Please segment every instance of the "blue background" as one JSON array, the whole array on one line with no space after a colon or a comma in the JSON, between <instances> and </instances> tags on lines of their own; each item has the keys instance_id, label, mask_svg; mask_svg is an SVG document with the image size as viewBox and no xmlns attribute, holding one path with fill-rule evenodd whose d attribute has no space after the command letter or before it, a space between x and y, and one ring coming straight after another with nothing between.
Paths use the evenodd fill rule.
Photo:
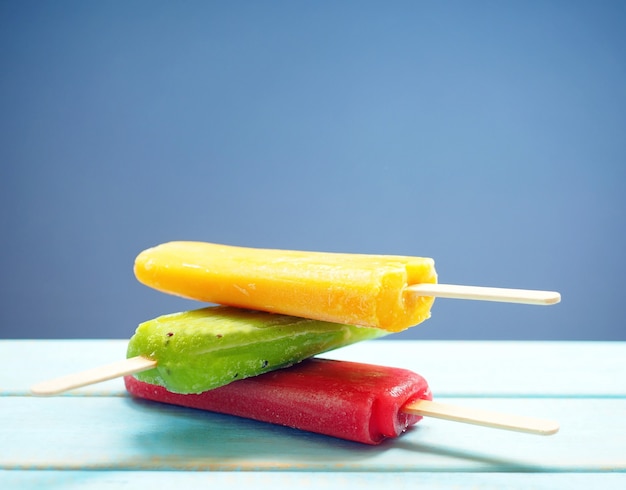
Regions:
<instances>
[{"instance_id":1,"label":"blue background","mask_svg":"<svg viewBox=\"0 0 626 490\"><path fill-rule=\"evenodd\" d=\"M623 284L626 273L626 1L584 1L237 1L173 2L151 1L0 1L0 335L5 338L127 338L139 322L161 314L200 306L196 303L163 295L138 284L131 273L134 256L144 248L173 239L203 240L244 246L434 256L441 282L559 290L563 303L549 308L437 299L431 320L392 338L462 339L626 339Z\"/></svg>"}]
</instances>

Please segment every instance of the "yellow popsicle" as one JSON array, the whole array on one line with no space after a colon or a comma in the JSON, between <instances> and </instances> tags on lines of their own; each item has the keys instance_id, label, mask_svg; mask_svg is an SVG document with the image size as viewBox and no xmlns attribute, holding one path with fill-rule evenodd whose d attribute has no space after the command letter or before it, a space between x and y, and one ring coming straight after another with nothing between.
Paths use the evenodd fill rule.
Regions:
<instances>
[{"instance_id":1,"label":"yellow popsicle","mask_svg":"<svg viewBox=\"0 0 626 490\"><path fill-rule=\"evenodd\" d=\"M177 241L165 243L141 252L136 259L134 269L137 279L144 284L157 290L190 299L326 321L381 328L391 332L400 331L429 319L434 297L421 296L405 289L412 285L438 282L433 259L420 257L314 252L248 248L200 242Z\"/></svg>"}]
</instances>

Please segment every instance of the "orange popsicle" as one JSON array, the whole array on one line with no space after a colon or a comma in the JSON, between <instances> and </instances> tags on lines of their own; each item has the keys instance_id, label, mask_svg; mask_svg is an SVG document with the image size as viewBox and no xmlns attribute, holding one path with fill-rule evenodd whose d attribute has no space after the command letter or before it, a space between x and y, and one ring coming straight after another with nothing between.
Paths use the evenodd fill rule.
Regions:
<instances>
[{"instance_id":1,"label":"orange popsicle","mask_svg":"<svg viewBox=\"0 0 626 490\"><path fill-rule=\"evenodd\" d=\"M437 283L437 277L433 259L420 257L314 252L248 248L200 242L176 241L162 244L144 251L136 258L134 269L137 279L144 284L157 290L190 299L326 321L381 328L391 332L397 332L429 319L434 297L416 294L406 288L412 285Z\"/></svg>"}]
</instances>

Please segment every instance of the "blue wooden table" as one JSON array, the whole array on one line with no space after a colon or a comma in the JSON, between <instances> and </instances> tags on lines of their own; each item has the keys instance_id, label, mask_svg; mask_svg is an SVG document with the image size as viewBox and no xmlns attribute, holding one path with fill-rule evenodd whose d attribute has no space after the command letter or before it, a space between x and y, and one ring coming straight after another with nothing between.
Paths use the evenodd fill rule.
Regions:
<instances>
[{"instance_id":1,"label":"blue wooden table","mask_svg":"<svg viewBox=\"0 0 626 490\"><path fill-rule=\"evenodd\" d=\"M211 488L248 486L257 490L287 486L311 488L322 484L332 488L380 488L382 484L418 488L626 488L626 343L548 342L458 342L377 340L342 348L325 357L405 367L425 375L438 401L558 420L562 429L554 436L536 436L426 418L400 438L372 447L238 418L135 400L126 395L121 380L114 380L56 397L39 398L29 395L29 386L36 382L124 358L127 341L0 341L0 416L0 488L132 488L188 488L196 485Z\"/></svg>"}]
</instances>

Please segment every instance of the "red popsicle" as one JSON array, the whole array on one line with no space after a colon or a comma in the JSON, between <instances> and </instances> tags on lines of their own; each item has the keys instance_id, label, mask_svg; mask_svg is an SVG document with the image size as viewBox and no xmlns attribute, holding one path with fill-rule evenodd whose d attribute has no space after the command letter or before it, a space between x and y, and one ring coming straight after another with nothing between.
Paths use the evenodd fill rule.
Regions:
<instances>
[{"instance_id":1,"label":"red popsicle","mask_svg":"<svg viewBox=\"0 0 626 490\"><path fill-rule=\"evenodd\" d=\"M291 367L240 380L218 388L198 394L174 394L163 387L142 382L131 376L125 376L126 389L134 396L150 400L238 416L373 445L400 435L409 427L425 416L501 429L544 435L556 434L560 425L555 421L445 404L433 401L429 386L423 377L409 370L375 365L317 358L311 358Z\"/></svg>"},{"instance_id":2,"label":"red popsicle","mask_svg":"<svg viewBox=\"0 0 626 490\"><path fill-rule=\"evenodd\" d=\"M373 445L400 435L410 426L418 422L423 417L402 411L403 406L420 399L430 400L432 396L426 380L418 374L407 370L359 363L312 358L289 368L237 381L222 387L199 394L182 395L169 392L163 387L141 382L131 376L125 376L126 389L134 396L155 401L233 415Z\"/></svg>"}]
</instances>

